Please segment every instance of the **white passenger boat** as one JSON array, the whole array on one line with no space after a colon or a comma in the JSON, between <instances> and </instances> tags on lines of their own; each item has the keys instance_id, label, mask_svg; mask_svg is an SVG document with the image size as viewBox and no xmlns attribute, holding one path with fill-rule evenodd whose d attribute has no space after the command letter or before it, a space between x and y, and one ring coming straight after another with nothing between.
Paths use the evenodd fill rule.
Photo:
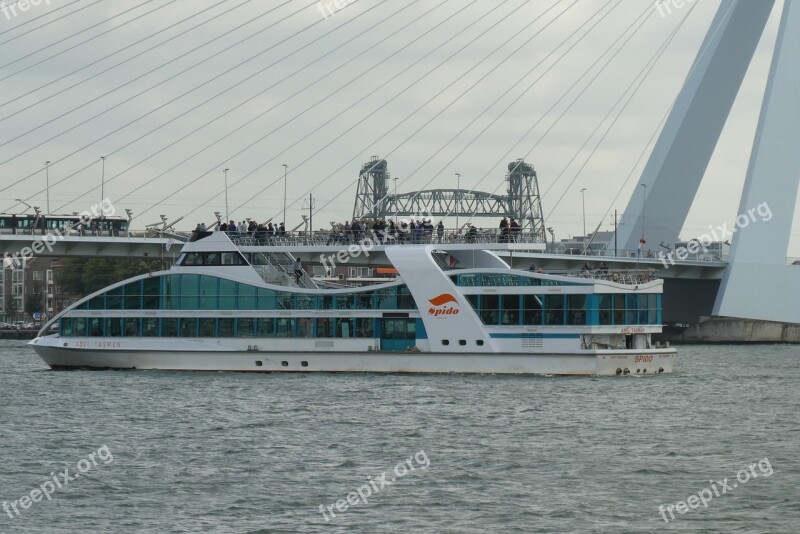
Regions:
<instances>
[{"instance_id":1,"label":"white passenger boat","mask_svg":"<svg viewBox=\"0 0 800 534\"><path fill-rule=\"evenodd\" d=\"M399 273L386 283L356 288L322 288L305 275L295 284L290 268L292 255L273 246L237 246L224 232L215 232L185 245L174 268L134 277L87 296L53 318L29 344L50 367L265 372L490 373L576 375L653 375L672 372L675 350L650 340L652 335L661 332L661 297L663 282L633 271L562 274L549 274L511 269L503 259L483 245L406 244L380 246L387 263ZM45 336L52 323L58 323L57 333Z\"/></svg>"}]
</instances>

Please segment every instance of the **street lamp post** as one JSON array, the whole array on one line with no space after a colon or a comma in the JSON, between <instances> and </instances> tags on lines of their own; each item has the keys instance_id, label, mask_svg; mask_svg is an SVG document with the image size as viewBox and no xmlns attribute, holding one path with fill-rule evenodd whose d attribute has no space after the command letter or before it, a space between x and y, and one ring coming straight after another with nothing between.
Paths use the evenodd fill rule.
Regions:
<instances>
[{"instance_id":1,"label":"street lamp post","mask_svg":"<svg viewBox=\"0 0 800 534\"><path fill-rule=\"evenodd\" d=\"M582 195L582 202L583 224L583 230L584 242L586 239L586 227L585 206L585 191L587 191L587 188L582 188L580 191Z\"/></svg>"},{"instance_id":2,"label":"street lamp post","mask_svg":"<svg viewBox=\"0 0 800 534\"><path fill-rule=\"evenodd\" d=\"M283 208L283 223L286 224L286 209L287 187L287 173L288 165L283 163L284 171L284 185Z\"/></svg>"},{"instance_id":3,"label":"street lamp post","mask_svg":"<svg viewBox=\"0 0 800 534\"><path fill-rule=\"evenodd\" d=\"M397 214L399 210L399 201L397 197L397 182L399 178L400 177L395 177L393 178L394 184L394 201L396 209L394 214L395 224L397 221Z\"/></svg>"},{"instance_id":4,"label":"street lamp post","mask_svg":"<svg viewBox=\"0 0 800 534\"><path fill-rule=\"evenodd\" d=\"M459 228L459 223L460 201L461 197L460 190L460 179L461 173L454 173L457 178L457 198L455 203L456 209L456 232Z\"/></svg>"},{"instance_id":5,"label":"street lamp post","mask_svg":"<svg viewBox=\"0 0 800 534\"><path fill-rule=\"evenodd\" d=\"M49 194L49 166L51 162L46 160L45 164L46 174L46 203L47 211L48 215L50 213Z\"/></svg>"},{"instance_id":6,"label":"street lamp post","mask_svg":"<svg viewBox=\"0 0 800 534\"><path fill-rule=\"evenodd\" d=\"M26 206L25 210L21 213L23 214L29 209L33 209L33 206L32 206L23 200L19 198L16 198L15 201L23 204Z\"/></svg>"},{"instance_id":7,"label":"street lamp post","mask_svg":"<svg viewBox=\"0 0 800 534\"><path fill-rule=\"evenodd\" d=\"M104 178L105 160L105 156L100 157L102 163L101 178L101 206L104 200Z\"/></svg>"},{"instance_id":8,"label":"street lamp post","mask_svg":"<svg viewBox=\"0 0 800 534\"><path fill-rule=\"evenodd\" d=\"M642 230L641 243L643 246L646 241L645 237L646 225L646 196L647 184L641 183L643 184L639 184L643 187L643 192L642 199L643 197L642 220Z\"/></svg>"},{"instance_id":9,"label":"street lamp post","mask_svg":"<svg viewBox=\"0 0 800 534\"><path fill-rule=\"evenodd\" d=\"M227 168L223 170L224 175L225 195L226 215L225 222L227 223L229 220L229 216L228 195L228 191L227 172L230 170Z\"/></svg>"}]
</instances>

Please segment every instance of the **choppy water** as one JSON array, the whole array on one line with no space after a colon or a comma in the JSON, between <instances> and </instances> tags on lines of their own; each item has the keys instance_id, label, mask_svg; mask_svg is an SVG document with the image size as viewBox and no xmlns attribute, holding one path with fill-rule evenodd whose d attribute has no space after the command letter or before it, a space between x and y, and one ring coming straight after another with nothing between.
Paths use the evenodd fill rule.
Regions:
<instances>
[{"instance_id":1,"label":"choppy water","mask_svg":"<svg viewBox=\"0 0 800 534\"><path fill-rule=\"evenodd\" d=\"M800 369L800 346L680 347L677 375L652 378L546 378L478 376L272 375L213 373L49 371L21 342L2 341L0 349L0 501L17 501L19 515L0 512L0 532L460 532L645 532L662 531L800 533ZM682 501L726 477L732 486L740 469L761 460L747 482L665 523L657 508ZM69 475L86 472L45 498L22 509L19 500L67 468ZM341 513L348 494L370 486L371 495ZM323 518L319 506L332 506L336 517ZM383 472L391 485L380 489Z\"/></svg>"}]
</instances>

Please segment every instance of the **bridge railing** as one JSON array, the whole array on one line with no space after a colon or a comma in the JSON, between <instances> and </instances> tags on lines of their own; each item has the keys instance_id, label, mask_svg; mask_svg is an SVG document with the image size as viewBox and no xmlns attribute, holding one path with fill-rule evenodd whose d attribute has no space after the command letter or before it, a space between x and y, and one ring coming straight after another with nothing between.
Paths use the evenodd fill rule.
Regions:
<instances>
[{"instance_id":1,"label":"bridge railing","mask_svg":"<svg viewBox=\"0 0 800 534\"><path fill-rule=\"evenodd\" d=\"M249 234L227 234L237 246L326 246L337 245L346 246L352 244L371 243L375 245L434 244L491 243L532 243L544 244L540 234L523 231L504 231L494 228L484 228L461 232L450 230L438 231L435 227L432 231L419 231L411 230L390 232L390 230L380 231L371 230L363 231L330 231L294 232L273 236L257 232Z\"/></svg>"}]
</instances>

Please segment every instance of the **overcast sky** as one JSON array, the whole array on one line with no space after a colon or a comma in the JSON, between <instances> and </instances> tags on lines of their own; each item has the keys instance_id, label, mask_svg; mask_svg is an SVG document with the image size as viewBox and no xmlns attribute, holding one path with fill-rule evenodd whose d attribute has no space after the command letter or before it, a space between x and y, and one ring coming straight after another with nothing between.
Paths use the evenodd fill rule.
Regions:
<instances>
[{"instance_id":1,"label":"overcast sky","mask_svg":"<svg viewBox=\"0 0 800 534\"><path fill-rule=\"evenodd\" d=\"M614 208L622 211L635 188L652 139L679 90L719 4L719 0L696 0L662 17L649 0L365 0L316 3L305 0L45 0L25 11L0 11L0 144L0 210L21 211L14 198L45 208L45 161L50 161L50 212L83 211L101 199L101 156L106 156L104 193L118 208L134 210L134 228L158 221L160 214L185 218L178 228L189 229L225 210L224 169L228 170L230 217L282 220L284 164L288 165L287 226L299 224L312 192L317 209L314 227L351 218L359 168L374 155L387 159L399 192L456 187L455 173L461 173L461 187L502 194L507 162L523 157L537 168L547 226L555 227L557 239L582 233L581 188L585 188L587 228L611 229ZM777 16L773 16L681 236L688 238L735 218L777 27ZM668 45L636 92L639 74ZM789 255L800 256L796 235ZM634 94L610 130L619 109Z\"/></svg>"}]
</instances>

